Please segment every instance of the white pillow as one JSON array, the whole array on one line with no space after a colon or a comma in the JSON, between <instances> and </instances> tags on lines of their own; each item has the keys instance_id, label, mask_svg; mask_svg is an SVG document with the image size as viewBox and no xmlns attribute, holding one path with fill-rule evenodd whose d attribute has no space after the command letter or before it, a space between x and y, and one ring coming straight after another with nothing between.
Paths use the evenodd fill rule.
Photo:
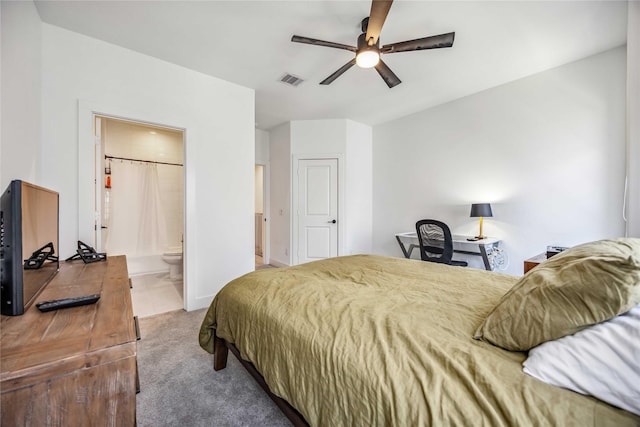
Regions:
<instances>
[{"instance_id":1,"label":"white pillow","mask_svg":"<svg viewBox=\"0 0 640 427\"><path fill-rule=\"evenodd\" d=\"M595 397L610 404L640 416L640 304L626 313L615 317L608 321L591 326L572 335L546 342L530 350L528 358L522 363L524 372L544 382Z\"/></svg>"}]
</instances>

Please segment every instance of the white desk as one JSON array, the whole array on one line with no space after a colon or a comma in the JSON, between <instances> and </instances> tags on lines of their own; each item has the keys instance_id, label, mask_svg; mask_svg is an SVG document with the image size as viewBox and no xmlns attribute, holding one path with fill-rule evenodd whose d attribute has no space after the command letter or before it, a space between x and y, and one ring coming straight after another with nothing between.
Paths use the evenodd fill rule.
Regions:
<instances>
[{"instance_id":1,"label":"white desk","mask_svg":"<svg viewBox=\"0 0 640 427\"><path fill-rule=\"evenodd\" d=\"M452 235L453 240L454 252L470 255L481 256L483 260L486 270L492 270L491 262L488 255L492 252L493 248L497 248L501 241L498 239L488 237L480 240L472 241L466 240L474 236ZM405 232L394 235L405 257L410 258L414 248L419 248L419 242L416 232Z\"/></svg>"}]
</instances>

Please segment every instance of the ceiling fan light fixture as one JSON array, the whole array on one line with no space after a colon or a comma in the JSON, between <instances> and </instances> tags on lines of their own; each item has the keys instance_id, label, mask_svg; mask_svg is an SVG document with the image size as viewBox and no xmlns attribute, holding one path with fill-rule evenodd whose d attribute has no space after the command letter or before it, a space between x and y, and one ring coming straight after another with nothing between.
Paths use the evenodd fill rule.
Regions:
<instances>
[{"instance_id":1,"label":"ceiling fan light fixture","mask_svg":"<svg viewBox=\"0 0 640 427\"><path fill-rule=\"evenodd\" d=\"M295 35L291 37L292 42L308 44L346 50L355 53L355 57L341 67L329 76L319 83L327 86L356 64L362 68L374 68L390 89L396 86L402 82L385 63L381 58L381 53L388 54L392 53L453 47L455 32L431 36L384 45L380 49L380 32L394 0L371 0L371 7L370 16L365 18L361 22L362 33L358 36L357 47L343 44Z\"/></svg>"},{"instance_id":2,"label":"ceiling fan light fixture","mask_svg":"<svg viewBox=\"0 0 640 427\"><path fill-rule=\"evenodd\" d=\"M356 55L356 63L359 67L364 68L371 68L377 65L380 59L379 47L378 43L373 44L369 44L366 39L366 33L363 32L358 38L357 44Z\"/></svg>"},{"instance_id":3,"label":"ceiling fan light fixture","mask_svg":"<svg viewBox=\"0 0 640 427\"><path fill-rule=\"evenodd\" d=\"M371 68L377 65L380 59L380 55L376 48L372 49L363 49L358 52L356 56L356 63L359 67L364 68Z\"/></svg>"}]
</instances>

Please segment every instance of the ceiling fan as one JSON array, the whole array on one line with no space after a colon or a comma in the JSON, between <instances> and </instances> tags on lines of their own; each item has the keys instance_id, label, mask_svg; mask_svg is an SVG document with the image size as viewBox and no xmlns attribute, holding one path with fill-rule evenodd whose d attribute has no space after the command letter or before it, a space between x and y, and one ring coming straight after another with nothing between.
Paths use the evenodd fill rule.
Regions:
<instances>
[{"instance_id":1,"label":"ceiling fan","mask_svg":"<svg viewBox=\"0 0 640 427\"><path fill-rule=\"evenodd\" d=\"M331 83L355 64L363 68L369 68L374 67L390 89L402 82L381 59L379 55L399 52L452 47L454 40L455 32L432 36L379 46L379 38L381 30L394 0L372 0L370 15L361 22L362 33L357 40L357 47L295 35L291 38L292 42L302 43L348 50L355 53L355 57L321 82L320 85L327 85Z\"/></svg>"}]
</instances>

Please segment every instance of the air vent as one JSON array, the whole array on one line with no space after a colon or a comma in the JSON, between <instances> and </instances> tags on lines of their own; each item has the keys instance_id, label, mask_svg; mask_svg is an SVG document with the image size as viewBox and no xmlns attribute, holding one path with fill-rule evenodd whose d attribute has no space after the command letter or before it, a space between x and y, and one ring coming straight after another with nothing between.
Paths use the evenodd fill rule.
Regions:
<instances>
[{"instance_id":1,"label":"air vent","mask_svg":"<svg viewBox=\"0 0 640 427\"><path fill-rule=\"evenodd\" d=\"M280 79L280 82L293 86L297 86L304 81L304 80L299 77L293 75L286 73L288 74L284 74Z\"/></svg>"}]
</instances>

